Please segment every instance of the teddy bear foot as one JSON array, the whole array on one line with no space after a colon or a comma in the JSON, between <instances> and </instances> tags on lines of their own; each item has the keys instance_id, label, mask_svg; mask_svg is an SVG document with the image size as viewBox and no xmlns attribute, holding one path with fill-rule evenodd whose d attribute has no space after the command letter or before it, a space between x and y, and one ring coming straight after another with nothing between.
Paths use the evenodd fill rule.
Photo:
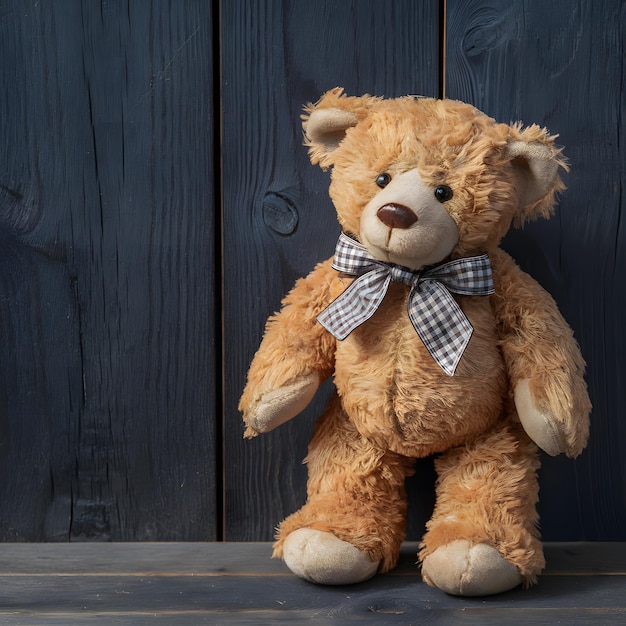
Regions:
<instances>
[{"instance_id":1,"label":"teddy bear foot","mask_svg":"<svg viewBox=\"0 0 626 626\"><path fill-rule=\"evenodd\" d=\"M440 547L424 559L422 566L422 574L424 581L452 595L463 596L477 596L497 594L514 588L522 583L522 576L514 565L504 559L496 549L489 545L481 543L472 545L467 540L457 540Z\"/></svg>"},{"instance_id":2,"label":"teddy bear foot","mask_svg":"<svg viewBox=\"0 0 626 626\"><path fill-rule=\"evenodd\" d=\"M283 544L283 559L292 572L303 579L319 584L334 585L341 585L361 582L374 576L380 563L371 561L368 555L351 544L341 540L330 533L308 528L301 528L288 535Z\"/></svg>"}]
</instances>

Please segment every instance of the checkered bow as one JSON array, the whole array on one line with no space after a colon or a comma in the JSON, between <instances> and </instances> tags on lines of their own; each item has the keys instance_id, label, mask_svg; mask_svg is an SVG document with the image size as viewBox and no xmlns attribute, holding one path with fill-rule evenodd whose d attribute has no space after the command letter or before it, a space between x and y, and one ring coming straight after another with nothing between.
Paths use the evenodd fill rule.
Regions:
<instances>
[{"instance_id":1,"label":"checkered bow","mask_svg":"<svg viewBox=\"0 0 626 626\"><path fill-rule=\"evenodd\" d=\"M372 258L361 244L342 233L338 241L332 267L340 272L356 277L352 284L317 317L318 321L339 340L345 339L353 330L371 317L380 305L391 281L400 282L411 287L407 304L409 317L417 333L441 369L449 376L453 375L474 330L450 292L465 295L488 295L494 293L490 261L487 254L452 261L415 271L405 267L379 261Z\"/></svg>"}]
</instances>

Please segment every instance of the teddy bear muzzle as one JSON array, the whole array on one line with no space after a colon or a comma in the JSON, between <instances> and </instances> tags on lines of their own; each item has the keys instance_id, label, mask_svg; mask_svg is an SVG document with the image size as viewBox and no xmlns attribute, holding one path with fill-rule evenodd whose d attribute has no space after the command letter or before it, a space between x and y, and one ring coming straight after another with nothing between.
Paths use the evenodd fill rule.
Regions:
<instances>
[{"instance_id":1,"label":"teddy bear muzzle","mask_svg":"<svg viewBox=\"0 0 626 626\"><path fill-rule=\"evenodd\" d=\"M384 205L378 209L377 216L383 224L391 228L397 228L404 229L408 228L418 220L418 217L413 210L403 205L394 203Z\"/></svg>"}]
</instances>

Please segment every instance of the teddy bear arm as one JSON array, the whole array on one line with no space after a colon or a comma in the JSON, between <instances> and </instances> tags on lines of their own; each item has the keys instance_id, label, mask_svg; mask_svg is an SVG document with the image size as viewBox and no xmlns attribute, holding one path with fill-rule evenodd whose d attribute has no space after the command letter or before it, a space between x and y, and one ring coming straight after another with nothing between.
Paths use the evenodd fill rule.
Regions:
<instances>
[{"instance_id":1,"label":"teddy bear arm","mask_svg":"<svg viewBox=\"0 0 626 626\"><path fill-rule=\"evenodd\" d=\"M571 329L560 313L553 299L539 284L521 270L510 257L501 252L494 265L494 280L497 294L493 298L495 312L499 327L502 350L510 380L518 416L527 433L543 451L553 456L562 453L575 457L582 451L588 438L590 405L584 375L585 364Z\"/></svg>"},{"instance_id":2,"label":"teddy bear arm","mask_svg":"<svg viewBox=\"0 0 626 626\"><path fill-rule=\"evenodd\" d=\"M329 261L318 266L306 278L299 280L283 301L281 311L268 319L263 339L249 369L247 383L240 401L239 407L247 427L245 437L252 437L262 432L267 432L293 418L309 404L321 383L331 375L334 369L335 339L317 322L316 317L333 298L332 288L336 273L331 267Z\"/></svg>"}]
</instances>

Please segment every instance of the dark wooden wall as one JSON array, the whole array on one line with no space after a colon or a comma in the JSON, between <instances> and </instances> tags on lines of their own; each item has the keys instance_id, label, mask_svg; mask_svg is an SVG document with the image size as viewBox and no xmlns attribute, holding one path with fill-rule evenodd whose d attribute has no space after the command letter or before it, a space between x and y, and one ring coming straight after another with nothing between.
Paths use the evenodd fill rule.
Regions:
<instances>
[{"instance_id":1,"label":"dark wooden wall","mask_svg":"<svg viewBox=\"0 0 626 626\"><path fill-rule=\"evenodd\" d=\"M553 219L527 225L523 231L512 231L504 244L523 267L552 293L580 343L588 365L588 380L593 407L590 446L575 463L563 457L545 458L541 475L540 509L544 536L551 539L624 540L626 533L626 337L623 320L626 303L626 206L622 194L626 181L624 121L626 117L626 3L619 0L602 0L502 3L497 0L448 0L446 85L448 97L468 100L502 121L518 120L540 123L559 135L572 171L564 178L568 187Z\"/></svg>"},{"instance_id":2,"label":"dark wooden wall","mask_svg":"<svg viewBox=\"0 0 626 626\"><path fill-rule=\"evenodd\" d=\"M224 252L226 260L224 276L225 398L224 458L225 462L225 528L227 540L269 539L278 521L304 503L306 471L302 464L316 417L323 408L326 392L298 418L266 436L243 442L236 408L249 363L259 343L267 315L278 308L282 297L298 277L310 272L315 263L331 255L340 231L327 193L328 175L311 166L302 143L301 113L303 103L316 100L325 90L341 84L352 95L367 92L393 96L409 92L437 96L439 77L439 26L438 3L434 0L381 3L377 0L360 0L354 3L293 0L262 2L230 1L222 3L223 208Z\"/></svg>"},{"instance_id":3,"label":"dark wooden wall","mask_svg":"<svg viewBox=\"0 0 626 626\"><path fill-rule=\"evenodd\" d=\"M0 537L6 540L103 540L216 539L215 423L217 411L215 376L216 350L214 298L216 291L214 252L216 246L213 152L213 78L211 2L54 1L1 0L0 9Z\"/></svg>"},{"instance_id":4,"label":"dark wooden wall","mask_svg":"<svg viewBox=\"0 0 626 626\"><path fill-rule=\"evenodd\" d=\"M0 538L6 541L123 540L269 540L278 521L303 503L306 472L300 461L329 387L300 417L267 436L244 442L236 406L249 362L261 338L263 323L295 280L332 252L338 229L327 193L328 175L308 163L299 120L302 105L338 84L352 94L448 96L472 102L501 121L539 122L559 134L572 168L556 217L508 235L505 246L553 294L578 337L589 366L588 379L594 407L591 444L579 460L546 459L541 473L541 523L546 539L626 540L626 349L623 328L626 251L624 208L624 67L626 10L622 0L565 0L504 3L494 0L226 0L218 6L204 0L133 2L129 0L0 0ZM432 505L432 462L424 459L410 485L409 537L417 539Z\"/></svg>"}]
</instances>

